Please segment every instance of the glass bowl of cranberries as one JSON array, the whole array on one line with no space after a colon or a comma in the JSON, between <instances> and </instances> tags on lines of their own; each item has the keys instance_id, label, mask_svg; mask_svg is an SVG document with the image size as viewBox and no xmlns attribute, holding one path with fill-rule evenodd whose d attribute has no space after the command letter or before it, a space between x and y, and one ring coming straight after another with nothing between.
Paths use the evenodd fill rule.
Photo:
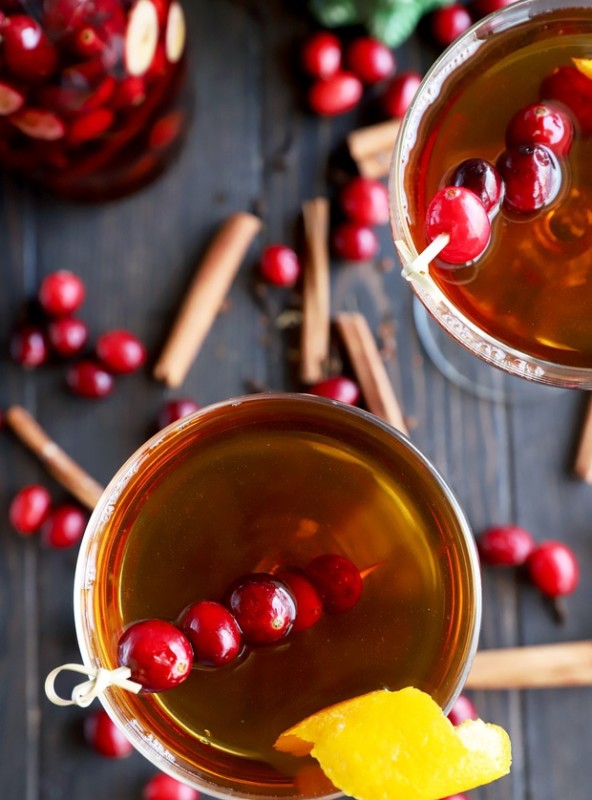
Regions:
<instances>
[{"instance_id":1,"label":"glass bowl of cranberries","mask_svg":"<svg viewBox=\"0 0 592 800\"><path fill-rule=\"evenodd\" d=\"M186 33L185 17L180 0L1 0L0 5L0 166L67 198L93 201L125 195L148 182L166 167L181 141L186 124L186 103L182 91L185 69Z\"/></svg>"}]
</instances>

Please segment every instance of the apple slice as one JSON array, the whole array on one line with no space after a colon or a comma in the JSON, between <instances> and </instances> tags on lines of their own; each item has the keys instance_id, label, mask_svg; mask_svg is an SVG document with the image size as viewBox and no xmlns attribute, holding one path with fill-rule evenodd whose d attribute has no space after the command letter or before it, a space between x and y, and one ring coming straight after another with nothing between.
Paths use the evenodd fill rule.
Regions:
<instances>
[{"instance_id":1,"label":"apple slice","mask_svg":"<svg viewBox=\"0 0 592 800\"><path fill-rule=\"evenodd\" d=\"M186 37L186 25L184 13L180 3L175 0L170 7L168 16L165 40L166 54L167 58L170 63L177 63L181 58L184 52Z\"/></svg>"},{"instance_id":2,"label":"apple slice","mask_svg":"<svg viewBox=\"0 0 592 800\"><path fill-rule=\"evenodd\" d=\"M66 130L64 123L59 117L51 112L41 109L27 108L12 115L8 120L23 133L31 138L49 141L54 141L64 137Z\"/></svg>"},{"instance_id":3,"label":"apple slice","mask_svg":"<svg viewBox=\"0 0 592 800\"><path fill-rule=\"evenodd\" d=\"M5 116L14 113L23 107L25 99L24 96L20 91L10 84L4 81L0 81L0 115Z\"/></svg>"},{"instance_id":4,"label":"apple slice","mask_svg":"<svg viewBox=\"0 0 592 800\"><path fill-rule=\"evenodd\" d=\"M125 61L128 73L136 78L145 74L153 61L157 46L159 34L158 11L152 0L136 0L129 13L125 42Z\"/></svg>"}]
</instances>

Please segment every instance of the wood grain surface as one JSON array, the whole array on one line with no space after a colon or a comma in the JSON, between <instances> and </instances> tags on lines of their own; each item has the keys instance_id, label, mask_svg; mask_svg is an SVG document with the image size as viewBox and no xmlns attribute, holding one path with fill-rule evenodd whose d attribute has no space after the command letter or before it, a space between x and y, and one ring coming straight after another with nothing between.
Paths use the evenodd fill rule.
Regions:
<instances>
[{"instance_id":1,"label":"wood grain surface","mask_svg":"<svg viewBox=\"0 0 592 800\"><path fill-rule=\"evenodd\" d=\"M127 327L144 338L152 358L145 372L120 379L113 396L101 402L78 400L64 390L64 369L54 365L28 373L8 361L5 346L0 364L0 408L18 403L28 409L56 442L102 485L153 430L158 409L168 397L190 396L203 405L243 393L254 386L298 390L298 327L289 311L299 306L293 291L260 287L254 276L260 248L271 242L297 243L301 203L313 197L328 196L349 166L343 157L345 137L355 128L377 120L371 98L360 111L327 121L308 115L295 61L298 42L312 25L298 4L276 0L186 0L192 49L191 76L194 113L191 135L178 161L159 181L133 197L101 206L72 205L45 196L6 176L0 182L0 336L5 343L17 315L45 273L62 267L83 275L89 294L83 312L93 337L108 328ZM485 402L454 386L433 367L421 348L413 325L411 291L400 277L387 227L381 230L381 256L374 264L331 264L331 310L364 313L378 341L413 441L440 469L456 493L477 533L491 524L513 522L527 527L540 539L561 539L573 546L582 564L582 585L568 601L565 623L558 625L543 599L514 570L484 571L483 649L586 640L592 635L592 487L574 477L572 466L587 399L579 392L540 393L537 398L523 403ZM10 497L26 483L44 482L58 501L67 496L6 429L0 437L0 798L12 800L134 800L153 770L138 754L118 762L91 753L80 736L85 711L53 708L42 695L43 678L57 664L78 659L72 611L72 583L77 552L44 550L34 537L18 537L9 527L6 514ZM592 777L590 750L591 689L574 687L549 690L471 692L482 717L506 726L514 743L512 775L469 796L483 800L589 800ZM264 222L182 387L172 392L150 374L195 269L221 222L236 211L251 211ZM425 70L437 53L418 38L396 51L399 67Z\"/></svg>"}]
</instances>

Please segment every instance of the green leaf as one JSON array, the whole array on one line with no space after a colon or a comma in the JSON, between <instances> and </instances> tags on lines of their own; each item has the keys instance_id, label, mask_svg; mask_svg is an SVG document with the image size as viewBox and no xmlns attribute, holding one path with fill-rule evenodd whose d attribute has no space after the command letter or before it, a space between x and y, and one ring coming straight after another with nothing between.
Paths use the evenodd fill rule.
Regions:
<instances>
[{"instance_id":1,"label":"green leaf","mask_svg":"<svg viewBox=\"0 0 592 800\"><path fill-rule=\"evenodd\" d=\"M327 27L335 27L347 25L358 24L361 20L355 0L311 0L311 10L313 14L320 23Z\"/></svg>"}]
</instances>

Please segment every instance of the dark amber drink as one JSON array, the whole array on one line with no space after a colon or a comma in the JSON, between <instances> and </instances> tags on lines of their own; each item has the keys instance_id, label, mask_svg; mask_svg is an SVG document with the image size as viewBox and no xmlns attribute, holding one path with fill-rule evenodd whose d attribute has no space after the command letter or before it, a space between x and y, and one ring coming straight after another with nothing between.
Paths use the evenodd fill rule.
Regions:
<instances>
[{"instance_id":1,"label":"dark amber drink","mask_svg":"<svg viewBox=\"0 0 592 800\"><path fill-rule=\"evenodd\" d=\"M460 508L435 470L405 438L370 414L331 402L301 395L261 395L212 406L168 428L136 454L112 482L92 520L81 552L77 578L78 632L85 662L115 668L118 638L127 623L153 617L175 620L187 605L198 600L222 600L230 584L249 573L304 566L318 554L344 554L365 575L361 597L355 608L339 613L324 613L314 628L289 634L280 644L251 647L233 663L221 668L194 668L187 682L162 694L133 694L111 689L105 703L138 748L158 766L216 795L299 797L333 793L312 762L277 753L272 745L280 733L296 722L330 704L382 687L394 689L412 685L428 692L445 708L459 692L476 645L479 623L479 576L471 535Z\"/></svg>"},{"instance_id":2,"label":"dark amber drink","mask_svg":"<svg viewBox=\"0 0 592 800\"><path fill-rule=\"evenodd\" d=\"M558 104L572 119L575 131L572 147L560 164L561 186L556 198L536 213L518 214L503 202L491 222L491 240L482 255L466 266L454 267L437 259L430 265L430 276L443 294L443 302L422 295L435 317L453 336L483 358L516 373L548 383L592 386L592 142L592 79L576 68L578 60L592 57L592 8L579 1L519 2L484 21L449 50L426 78L402 131L392 181L395 239L405 241L414 253L422 251L428 243L425 232L426 207L439 188L446 185L454 169L467 158L484 159L495 165L505 148L509 123L517 112L529 105L545 101Z\"/></svg>"}]
</instances>

